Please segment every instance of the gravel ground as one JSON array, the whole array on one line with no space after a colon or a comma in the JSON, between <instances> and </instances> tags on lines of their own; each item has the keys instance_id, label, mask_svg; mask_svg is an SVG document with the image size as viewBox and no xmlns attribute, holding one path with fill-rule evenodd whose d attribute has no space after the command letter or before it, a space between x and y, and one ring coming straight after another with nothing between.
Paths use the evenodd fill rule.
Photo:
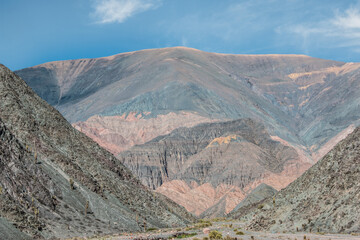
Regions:
<instances>
[{"instance_id":1,"label":"gravel ground","mask_svg":"<svg viewBox=\"0 0 360 240\"><path fill-rule=\"evenodd\" d=\"M305 236L307 240L360 240L360 234L357 236L346 234L337 234L315 233L306 233L302 232L296 233L279 233L259 232L255 232L243 230L245 225L243 222L233 221L227 221L223 222L213 222L213 225L208 229L212 230L216 230L222 233L223 237L230 236L228 237L236 238L239 240L284 240L305 240ZM196 235L191 237L180 239L192 239L196 238L201 239L209 235L203 233L203 228L194 230L176 229L164 229L146 233L128 233L116 236L110 236L101 238L97 238L93 239L110 240L141 240L150 239L154 240L165 239L178 239L173 235L184 233L196 233ZM238 229L244 233L244 235L236 235L234 229Z\"/></svg>"}]
</instances>

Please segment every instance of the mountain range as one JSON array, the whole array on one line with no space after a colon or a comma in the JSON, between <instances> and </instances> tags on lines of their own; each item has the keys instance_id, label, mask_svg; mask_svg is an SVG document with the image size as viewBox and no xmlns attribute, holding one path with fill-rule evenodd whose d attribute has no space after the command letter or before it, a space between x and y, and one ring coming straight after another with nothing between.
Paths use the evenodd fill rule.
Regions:
<instances>
[{"instance_id":1,"label":"mountain range","mask_svg":"<svg viewBox=\"0 0 360 240\"><path fill-rule=\"evenodd\" d=\"M280 191L315 163L359 125L360 86L358 81L360 64L318 59L303 55L239 55L210 53L183 47L146 50L120 54L104 58L71 60L52 62L16 71L37 94L58 110L74 127L87 135L111 152L137 176L143 184L172 199L194 214L199 215L211 208L220 215L227 214L261 183L265 183Z\"/></svg>"}]
</instances>

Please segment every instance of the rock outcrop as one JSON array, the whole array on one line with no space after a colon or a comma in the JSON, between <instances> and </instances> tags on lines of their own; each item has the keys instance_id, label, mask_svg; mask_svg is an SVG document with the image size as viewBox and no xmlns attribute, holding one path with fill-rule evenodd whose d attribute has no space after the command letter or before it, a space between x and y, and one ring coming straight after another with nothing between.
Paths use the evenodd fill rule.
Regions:
<instances>
[{"instance_id":1,"label":"rock outcrop","mask_svg":"<svg viewBox=\"0 0 360 240\"><path fill-rule=\"evenodd\" d=\"M0 190L0 230L5 229L5 233L1 232L0 236L5 236L11 232L16 233L12 239L26 238L26 234L31 237L40 238L81 236L111 233L123 231L137 231L149 227L169 227L175 225L184 225L194 219L184 209L162 195L154 193L140 183L127 168L122 165L120 161L89 138L75 129L62 117L60 113L35 94L21 79L4 66L0 65Z\"/></svg>"},{"instance_id":2,"label":"rock outcrop","mask_svg":"<svg viewBox=\"0 0 360 240\"><path fill-rule=\"evenodd\" d=\"M334 233L343 232L349 233L354 232L360 232L360 134L360 130L358 127L354 132L335 146L330 152L295 181L287 187L279 192L275 197L275 208L271 199L265 201L263 209L250 211L247 217L253 217L252 222L249 228L258 230L285 231L301 231L334 232Z\"/></svg>"}]
</instances>

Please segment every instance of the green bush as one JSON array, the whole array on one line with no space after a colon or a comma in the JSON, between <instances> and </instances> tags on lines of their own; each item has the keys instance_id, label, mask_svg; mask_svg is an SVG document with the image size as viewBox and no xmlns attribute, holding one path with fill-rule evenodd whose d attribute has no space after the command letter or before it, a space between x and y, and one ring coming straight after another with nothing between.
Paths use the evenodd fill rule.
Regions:
<instances>
[{"instance_id":1,"label":"green bush","mask_svg":"<svg viewBox=\"0 0 360 240\"><path fill-rule=\"evenodd\" d=\"M214 230L209 233L209 237L211 240L216 239L222 239L222 234L219 232L215 230Z\"/></svg>"},{"instance_id":2,"label":"green bush","mask_svg":"<svg viewBox=\"0 0 360 240\"><path fill-rule=\"evenodd\" d=\"M236 231L236 235L245 235L244 232L240 231Z\"/></svg>"},{"instance_id":3,"label":"green bush","mask_svg":"<svg viewBox=\"0 0 360 240\"><path fill-rule=\"evenodd\" d=\"M210 222L204 222L202 223L198 223L194 226L198 228L203 228L212 226L212 223Z\"/></svg>"},{"instance_id":4,"label":"green bush","mask_svg":"<svg viewBox=\"0 0 360 240\"><path fill-rule=\"evenodd\" d=\"M257 208L259 209L263 209L264 208L264 204L260 204L260 206L259 204Z\"/></svg>"}]
</instances>

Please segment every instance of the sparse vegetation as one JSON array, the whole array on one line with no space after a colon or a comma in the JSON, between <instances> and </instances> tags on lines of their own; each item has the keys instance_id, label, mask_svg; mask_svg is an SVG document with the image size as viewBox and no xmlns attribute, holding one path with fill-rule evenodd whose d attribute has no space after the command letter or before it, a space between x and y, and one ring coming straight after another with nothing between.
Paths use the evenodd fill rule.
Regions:
<instances>
[{"instance_id":1,"label":"sparse vegetation","mask_svg":"<svg viewBox=\"0 0 360 240\"><path fill-rule=\"evenodd\" d=\"M69 180L70 187L73 191L75 189L74 182L74 181L71 177Z\"/></svg>"},{"instance_id":2,"label":"sparse vegetation","mask_svg":"<svg viewBox=\"0 0 360 240\"><path fill-rule=\"evenodd\" d=\"M244 232L238 230L238 231L235 232L237 236L238 235L245 235Z\"/></svg>"},{"instance_id":3,"label":"sparse vegetation","mask_svg":"<svg viewBox=\"0 0 360 240\"><path fill-rule=\"evenodd\" d=\"M195 227L200 228L202 228L212 226L212 223L210 221L206 220L199 220L197 224L196 223Z\"/></svg>"},{"instance_id":4,"label":"sparse vegetation","mask_svg":"<svg viewBox=\"0 0 360 240\"><path fill-rule=\"evenodd\" d=\"M227 236L222 239L227 240L237 240L237 238L233 238L229 236Z\"/></svg>"},{"instance_id":5,"label":"sparse vegetation","mask_svg":"<svg viewBox=\"0 0 360 240\"><path fill-rule=\"evenodd\" d=\"M3 189L0 185L0 196L2 193Z\"/></svg>"},{"instance_id":6,"label":"sparse vegetation","mask_svg":"<svg viewBox=\"0 0 360 240\"><path fill-rule=\"evenodd\" d=\"M183 233L181 234L176 236L177 239L189 238L194 236L198 234L196 233Z\"/></svg>"},{"instance_id":7,"label":"sparse vegetation","mask_svg":"<svg viewBox=\"0 0 360 240\"><path fill-rule=\"evenodd\" d=\"M260 206L259 204L257 208L259 209L263 209L264 208L264 204L260 204Z\"/></svg>"},{"instance_id":8,"label":"sparse vegetation","mask_svg":"<svg viewBox=\"0 0 360 240\"><path fill-rule=\"evenodd\" d=\"M276 204L275 195L273 198L273 206L275 209Z\"/></svg>"},{"instance_id":9,"label":"sparse vegetation","mask_svg":"<svg viewBox=\"0 0 360 240\"><path fill-rule=\"evenodd\" d=\"M158 230L158 228L155 228L151 227L153 228L149 228L145 231L149 232Z\"/></svg>"},{"instance_id":10,"label":"sparse vegetation","mask_svg":"<svg viewBox=\"0 0 360 240\"><path fill-rule=\"evenodd\" d=\"M34 210L35 219L37 222L39 214L39 209L35 207Z\"/></svg>"},{"instance_id":11,"label":"sparse vegetation","mask_svg":"<svg viewBox=\"0 0 360 240\"><path fill-rule=\"evenodd\" d=\"M210 232L209 235L210 240L217 239L222 239L222 234L218 231L214 230Z\"/></svg>"},{"instance_id":12,"label":"sparse vegetation","mask_svg":"<svg viewBox=\"0 0 360 240\"><path fill-rule=\"evenodd\" d=\"M214 218L209 221L214 222L226 221L226 218Z\"/></svg>"},{"instance_id":13,"label":"sparse vegetation","mask_svg":"<svg viewBox=\"0 0 360 240\"><path fill-rule=\"evenodd\" d=\"M85 217L87 215L87 211L89 207L89 201L87 201L85 207Z\"/></svg>"}]
</instances>

